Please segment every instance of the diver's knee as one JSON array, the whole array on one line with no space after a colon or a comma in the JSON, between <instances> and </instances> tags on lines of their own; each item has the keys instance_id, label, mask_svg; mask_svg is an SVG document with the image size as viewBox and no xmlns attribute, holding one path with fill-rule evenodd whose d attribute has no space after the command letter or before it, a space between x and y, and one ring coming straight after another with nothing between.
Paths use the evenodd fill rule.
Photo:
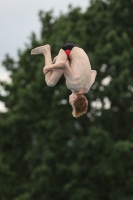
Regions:
<instances>
[{"instance_id":1,"label":"diver's knee","mask_svg":"<svg viewBox=\"0 0 133 200\"><path fill-rule=\"evenodd\" d=\"M53 87L57 84L55 82L49 80L48 79L47 84L49 87Z\"/></svg>"}]
</instances>

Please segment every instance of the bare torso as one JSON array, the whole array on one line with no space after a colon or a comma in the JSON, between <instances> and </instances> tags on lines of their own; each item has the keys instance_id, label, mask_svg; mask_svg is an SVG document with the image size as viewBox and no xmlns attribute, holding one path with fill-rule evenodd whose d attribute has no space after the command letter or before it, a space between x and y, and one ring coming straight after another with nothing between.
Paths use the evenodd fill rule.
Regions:
<instances>
[{"instance_id":1,"label":"bare torso","mask_svg":"<svg viewBox=\"0 0 133 200\"><path fill-rule=\"evenodd\" d=\"M66 77L66 84L68 88L69 89L73 91L83 90L84 93L87 93L89 90L91 86L91 67L89 59L87 55L83 49L82 48L74 47L71 52L69 58L70 56L70 66L72 70L75 82L68 81Z\"/></svg>"}]
</instances>

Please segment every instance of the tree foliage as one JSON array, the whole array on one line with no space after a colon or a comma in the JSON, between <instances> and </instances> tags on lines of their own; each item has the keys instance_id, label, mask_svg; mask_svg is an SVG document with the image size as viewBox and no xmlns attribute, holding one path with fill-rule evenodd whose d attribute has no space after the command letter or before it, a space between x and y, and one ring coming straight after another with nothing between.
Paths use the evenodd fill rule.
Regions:
<instances>
[{"instance_id":1,"label":"tree foliage","mask_svg":"<svg viewBox=\"0 0 133 200\"><path fill-rule=\"evenodd\" d=\"M40 39L36 39L36 34L32 33L29 41L24 50L18 52L18 60L16 61L8 55L4 60L3 63L7 70L11 72L11 83L1 82L1 86L7 95L0 94L0 100L5 103L8 110L4 113L0 113L0 186L0 190L1 200L54 200L89 200L108 200L110 199L133 200L133 194L132 188L133 182L133 128L132 124L133 114L133 81L132 83L133 72L132 68L133 64L132 58L133 52L133 33L132 20L133 14L132 9L133 5L133 1L111 0L106 1L96 0L92 0L85 12L81 12L81 8L74 8L69 6L67 14L62 14L57 18L54 17L52 11L47 12L39 11L39 17L41 25ZM42 72L44 61L42 55L33 57L30 54L31 49L37 46L48 43L51 45L53 58L62 45L67 42L73 42L82 46L88 54L91 62L92 68L97 70L98 74L95 82L87 96L89 100L89 109L87 115L77 119L73 118L71 114L71 108L68 102L68 98L70 91L66 88L64 77L62 77L56 86L51 88L46 86Z\"/></svg>"}]
</instances>

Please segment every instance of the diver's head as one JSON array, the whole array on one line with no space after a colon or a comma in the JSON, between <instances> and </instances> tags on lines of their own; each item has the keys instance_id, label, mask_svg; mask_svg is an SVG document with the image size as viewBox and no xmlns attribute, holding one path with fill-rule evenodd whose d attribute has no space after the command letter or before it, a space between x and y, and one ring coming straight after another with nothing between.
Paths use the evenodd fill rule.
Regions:
<instances>
[{"instance_id":1,"label":"diver's head","mask_svg":"<svg viewBox=\"0 0 133 200\"><path fill-rule=\"evenodd\" d=\"M83 95L85 94L72 93L69 97L69 102L73 109L72 113L73 117L77 117L76 118L86 113L88 108L88 102L85 96Z\"/></svg>"}]
</instances>

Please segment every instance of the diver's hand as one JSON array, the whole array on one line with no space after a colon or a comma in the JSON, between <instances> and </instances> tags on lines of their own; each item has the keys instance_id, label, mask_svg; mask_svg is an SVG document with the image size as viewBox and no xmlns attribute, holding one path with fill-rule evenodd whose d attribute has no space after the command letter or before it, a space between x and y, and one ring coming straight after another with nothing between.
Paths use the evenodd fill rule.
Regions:
<instances>
[{"instance_id":1,"label":"diver's hand","mask_svg":"<svg viewBox=\"0 0 133 200\"><path fill-rule=\"evenodd\" d=\"M47 74L50 70L48 66L45 66L43 69L43 74Z\"/></svg>"}]
</instances>

